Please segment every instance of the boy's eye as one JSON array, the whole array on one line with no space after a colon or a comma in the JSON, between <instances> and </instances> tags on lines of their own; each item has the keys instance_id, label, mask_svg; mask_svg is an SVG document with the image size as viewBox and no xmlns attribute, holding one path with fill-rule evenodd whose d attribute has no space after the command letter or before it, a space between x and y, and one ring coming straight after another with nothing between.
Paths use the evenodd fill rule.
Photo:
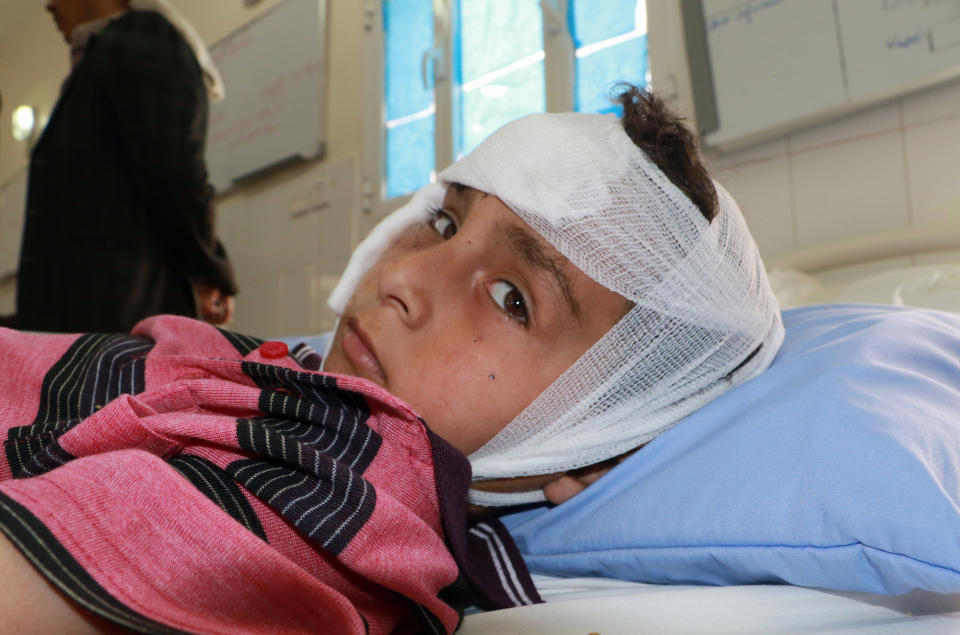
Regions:
<instances>
[{"instance_id":1,"label":"boy's eye","mask_svg":"<svg viewBox=\"0 0 960 635\"><path fill-rule=\"evenodd\" d=\"M431 212L429 224L441 237L447 240L453 237L457 232L456 224L450 216L445 212L441 210L435 210Z\"/></svg>"},{"instance_id":2,"label":"boy's eye","mask_svg":"<svg viewBox=\"0 0 960 635\"><path fill-rule=\"evenodd\" d=\"M488 291L491 297L494 301L509 317L526 325L528 318L528 314L525 299L519 290L513 285L506 281L498 280L488 284Z\"/></svg>"}]
</instances>

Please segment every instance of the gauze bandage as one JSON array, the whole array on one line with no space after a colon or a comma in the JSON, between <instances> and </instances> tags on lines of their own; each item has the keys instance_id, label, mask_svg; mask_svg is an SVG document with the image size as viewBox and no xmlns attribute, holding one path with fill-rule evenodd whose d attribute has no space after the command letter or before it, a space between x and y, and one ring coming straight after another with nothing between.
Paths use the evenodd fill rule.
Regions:
<instances>
[{"instance_id":1,"label":"gauze bandage","mask_svg":"<svg viewBox=\"0 0 960 635\"><path fill-rule=\"evenodd\" d=\"M470 154L438 174L441 184L461 183L496 196L575 265L594 280L631 301L635 306L604 336L498 434L470 456L475 480L564 472L615 457L645 443L725 391L763 371L772 360L783 339L783 325L758 252L735 201L718 184L719 212L711 223L630 139L614 115L567 114L534 114L501 127ZM444 188L430 184L374 231L349 265L330 302L333 309L341 312L360 279L396 234L427 217L429 208L439 206ZM471 490L471 501L488 506L544 500L540 490L519 494L493 494Z\"/></svg>"}]
</instances>

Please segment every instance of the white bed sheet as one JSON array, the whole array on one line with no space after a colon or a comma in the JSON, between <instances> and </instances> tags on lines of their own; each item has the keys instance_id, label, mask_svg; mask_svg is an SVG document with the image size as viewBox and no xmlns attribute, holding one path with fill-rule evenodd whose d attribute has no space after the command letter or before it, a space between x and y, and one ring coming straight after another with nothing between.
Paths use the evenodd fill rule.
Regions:
<instances>
[{"instance_id":1,"label":"white bed sheet","mask_svg":"<svg viewBox=\"0 0 960 635\"><path fill-rule=\"evenodd\" d=\"M761 634L776 633L833 633L954 635L960 632L960 594L945 595L918 591L900 596L885 596L861 593L844 593L781 585L736 586L718 587L641 584L601 578L557 578L533 576L545 604L467 615L459 632L467 635L548 633L562 635L661 633Z\"/></svg>"},{"instance_id":2,"label":"white bed sheet","mask_svg":"<svg viewBox=\"0 0 960 635\"><path fill-rule=\"evenodd\" d=\"M846 279L832 280L829 275L812 276L792 269L776 268L769 273L771 285L783 309L812 304L867 303L928 308L960 313L960 262L910 267L900 267L881 272Z\"/></svg>"}]
</instances>

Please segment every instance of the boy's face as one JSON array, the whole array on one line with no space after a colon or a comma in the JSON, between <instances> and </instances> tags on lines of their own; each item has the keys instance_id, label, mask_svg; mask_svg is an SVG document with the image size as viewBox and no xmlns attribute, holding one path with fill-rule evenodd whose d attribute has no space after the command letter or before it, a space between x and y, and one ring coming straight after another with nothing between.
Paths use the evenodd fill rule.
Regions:
<instances>
[{"instance_id":1,"label":"boy's face","mask_svg":"<svg viewBox=\"0 0 960 635\"><path fill-rule=\"evenodd\" d=\"M461 186L451 186L433 220L404 234L362 279L342 316L323 370L367 378L412 405L433 431L467 455L478 449L511 421L627 312L630 303L586 276L495 197Z\"/></svg>"}]
</instances>

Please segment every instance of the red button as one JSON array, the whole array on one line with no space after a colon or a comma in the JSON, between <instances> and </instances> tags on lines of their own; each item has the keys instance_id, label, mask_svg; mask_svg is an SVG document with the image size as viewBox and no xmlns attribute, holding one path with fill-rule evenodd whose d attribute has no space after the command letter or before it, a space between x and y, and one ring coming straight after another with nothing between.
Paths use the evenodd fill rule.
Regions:
<instances>
[{"instance_id":1,"label":"red button","mask_svg":"<svg viewBox=\"0 0 960 635\"><path fill-rule=\"evenodd\" d=\"M289 350L287 344L281 341L269 341L262 344L259 348L259 352L264 358L271 359L278 359L287 355Z\"/></svg>"}]
</instances>

